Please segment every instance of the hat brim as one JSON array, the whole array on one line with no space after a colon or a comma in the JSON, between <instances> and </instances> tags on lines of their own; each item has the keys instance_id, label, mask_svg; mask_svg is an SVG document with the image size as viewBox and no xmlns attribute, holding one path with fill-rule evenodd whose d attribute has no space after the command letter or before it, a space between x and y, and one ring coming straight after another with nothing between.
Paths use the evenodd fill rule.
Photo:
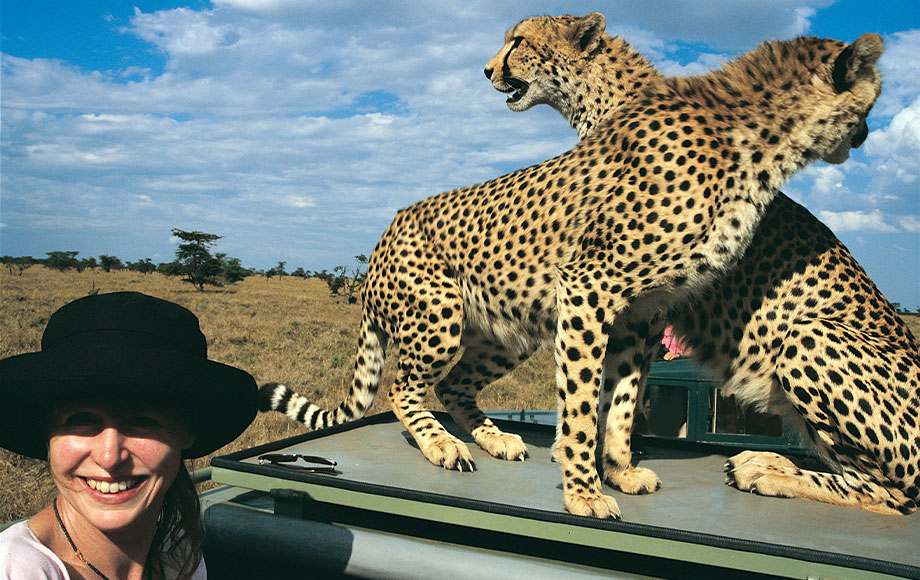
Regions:
<instances>
[{"instance_id":1,"label":"hat brim","mask_svg":"<svg viewBox=\"0 0 920 580\"><path fill-rule=\"evenodd\" d=\"M46 460L47 450L46 425L48 414L54 405L88 397L113 402L143 402L177 412L189 421L195 440L192 446L182 452L185 458L201 457L218 449L239 436L254 419L257 408L257 386L252 376L242 370L200 357L179 352L131 347L108 346L104 349L75 348L60 352L43 351L15 356L0 361L0 391L3 399L0 405L0 446L20 454Z\"/></svg>"}]
</instances>

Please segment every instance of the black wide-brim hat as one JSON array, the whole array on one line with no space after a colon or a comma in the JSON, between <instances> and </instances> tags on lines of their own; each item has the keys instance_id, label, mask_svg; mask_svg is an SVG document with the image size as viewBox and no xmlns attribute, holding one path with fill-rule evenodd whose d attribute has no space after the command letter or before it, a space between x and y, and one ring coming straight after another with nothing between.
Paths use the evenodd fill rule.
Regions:
<instances>
[{"instance_id":1,"label":"black wide-brim hat","mask_svg":"<svg viewBox=\"0 0 920 580\"><path fill-rule=\"evenodd\" d=\"M239 436L253 420L257 411L257 386L252 376L242 370L207 359L207 344L194 314L178 305L133 291L89 296L69 303L53 314L42 337L42 351L0 359L0 447L34 458L46 459L48 439L46 425L49 412L55 404L84 399L114 403L142 404L173 411L188 422L195 437L194 444L182 453L185 458L201 457L218 449Z\"/></svg>"}]
</instances>

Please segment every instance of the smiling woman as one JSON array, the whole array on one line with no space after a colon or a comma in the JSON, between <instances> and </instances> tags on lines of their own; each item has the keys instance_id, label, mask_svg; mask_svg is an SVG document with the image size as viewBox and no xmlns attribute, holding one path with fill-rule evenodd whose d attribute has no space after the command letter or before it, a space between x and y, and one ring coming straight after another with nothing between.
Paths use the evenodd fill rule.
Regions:
<instances>
[{"instance_id":1,"label":"smiling woman","mask_svg":"<svg viewBox=\"0 0 920 580\"><path fill-rule=\"evenodd\" d=\"M41 351L0 360L0 391L5 402L0 414L0 447L46 461L59 494L52 504L26 522L17 523L0 534L0 579L61 578L201 579L207 576L201 553L200 509L194 486L182 460L208 454L235 438L249 425L255 414L255 382L248 373L207 359L207 346L195 315L180 306L142 294L128 292L85 297L64 306L52 316L43 335Z\"/></svg>"}]
</instances>

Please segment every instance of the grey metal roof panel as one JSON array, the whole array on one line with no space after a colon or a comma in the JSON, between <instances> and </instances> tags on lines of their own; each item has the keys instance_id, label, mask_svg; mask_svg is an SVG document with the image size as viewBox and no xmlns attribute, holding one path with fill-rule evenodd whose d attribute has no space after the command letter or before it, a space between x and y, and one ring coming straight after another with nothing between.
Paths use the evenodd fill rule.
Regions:
<instances>
[{"instance_id":1,"label":"grey metal roof panel","mask_svg":"<svg viewBox=\"0 0 920 580\"><path fill-rule=\"evenodd\" d=\"M291 488L303 490L320 501L355 503L355 507L445 522L523 534L559 535L558 541L587 542L618 550L689 550L675 557L692 559L695 548L716 550L703 558L732 558L734 554L761 556L767 560L754 566L774 568L780 560L820 563L834 570L858 570L904 577L920 577L920 516L886 516L799 499L768 498L744 493L725 485L723 469L727 451L717 446L645 439L645 453L637 458L640 465L654 469L664 483L661 490L651 495L631 496L607 489L619 503L624 518L617 522L571 516L563 510L560 468L549 459L555 430L551 427L513 422L499 422L503 429L522 434L530 449L530 459L523 462L506 462L487 456L443 414L437 417L455 435L468 442L478 468L474 473L450 472L427 463L399 422L388 413L349 424L281 441L213 460L215 481L257 489ZM258 465L256 457L271 450L324 456L337 461L338 476L306 474L270 465Z\"/></svg>"}]
</instances>

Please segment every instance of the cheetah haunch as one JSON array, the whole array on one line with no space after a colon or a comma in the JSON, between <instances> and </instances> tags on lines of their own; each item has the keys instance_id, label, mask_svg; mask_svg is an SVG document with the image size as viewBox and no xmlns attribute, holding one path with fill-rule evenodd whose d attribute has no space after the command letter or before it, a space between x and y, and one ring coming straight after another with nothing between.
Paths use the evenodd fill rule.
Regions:
<instances>
[{"instance_id":1,"label":"cheetah haunch","mask_svg":"<svg viewBox=\"0 0 920 580\"><path fill-rule=\"evenodd\" d=\"M739 266L725 272L708 291L687 305L673 309L667 317L690 344L701 363L722 380L723 388L750 406L783 415L786 425L797 425L804 441L824 459L830 474L790 468L788 461L774 454L741 453L728 462L728 483L747 491L789 497L803 497L885 513L909 513L915 510L920 487L920 350L909 329L845 247L823 224L797 203L780 193L768 207ZM656 70L622 39L606 35L604 16L596 13L583 17L540 17L524 20L508 32L504 47L488 64L484 72L498 91L512 93L507 106L517 112L542 102L560 111L582 138L604 122L616 108L639 97L642 87L662 79ZM615 339L624 347L605 372L602 414L607 416L605 481L628 492L630 422L623 417L634 412L632 402L609 409L614 393L633 392L630 383L638 376L640 402L650 362L665 324L664 315L647 325L645 320L634 321Z\"/></svg>"},{"instance_id":2,"label":"cheetah haunch","mask_svg":"<svg viewBox=\"0 0 920 580\"><path fill-rule=\"evenodd\" d=\"M880 91L880 77L874 65L883 48L878 35L866 35L848 47L831 40L803 39L765 44L706 77L668 80L621 109L571 151L543 163L482 184L433 196L399 212L372 254L362 292L363 312L353 385L345 402L336 411L324 412L277 384L263 387L264 405L298 417L313 428L362 416L377 392L386 343L391 340L399 350L396 378L388 393L391 406L430 463L461 471L476 467L465 444L447 432L421 402L431 386L452 416L490 455L511 460L527 457L521 437L503 433L476 408L469 384L477 391L511 369L545 341L554 337L560 417L555 455L562 467L565 506L572 514L619 517L616 500L602 493L594 457L598 445L597 406L609 336L616 340L625 313L649 313L702 292L745 251L762 212L788 177L818 157L840 161L866 130L865 119Z\"/></svg>"}]
</instances>

